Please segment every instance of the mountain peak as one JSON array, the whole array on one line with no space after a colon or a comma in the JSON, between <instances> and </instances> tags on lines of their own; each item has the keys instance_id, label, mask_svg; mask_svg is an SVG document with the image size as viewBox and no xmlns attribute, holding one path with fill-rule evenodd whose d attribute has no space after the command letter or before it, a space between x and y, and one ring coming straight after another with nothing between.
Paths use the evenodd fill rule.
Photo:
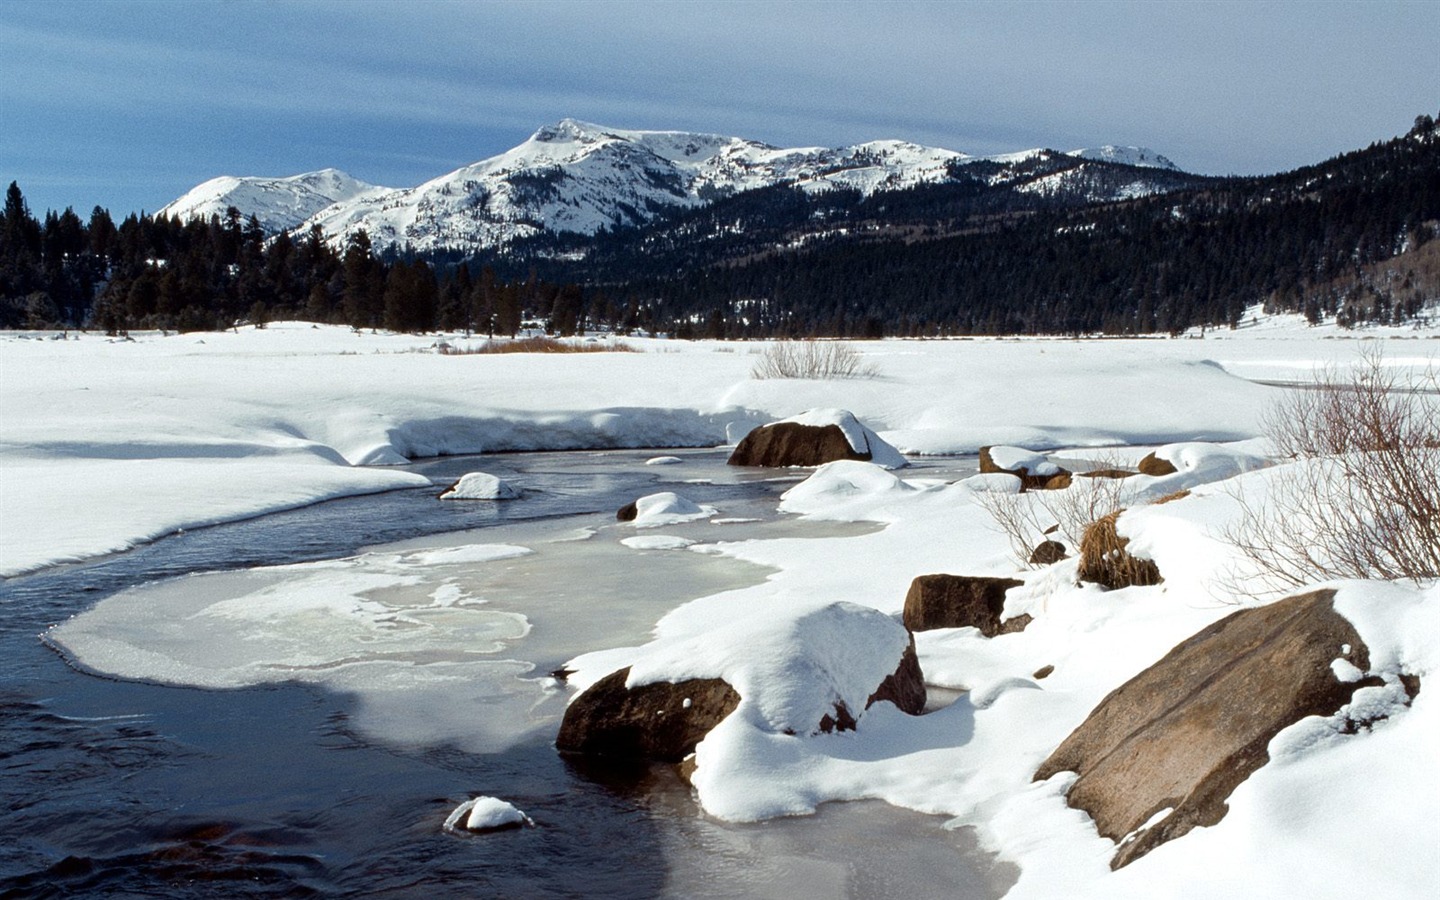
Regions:
<instances>
[{"instance_id":1,"label":"mountain peak","mask_svg":"<svg viewBox=\"0 0 1440 900\"><path fill-rule=\"evenodd\" d=\"M1067 155L1084 159L1141 167L1164 169L1174 171L1180 171L1179 167L1166 157L1147 147L1105 145L1098 148L1086 148L1069 151Z\"/></svg>"}]
</instances>

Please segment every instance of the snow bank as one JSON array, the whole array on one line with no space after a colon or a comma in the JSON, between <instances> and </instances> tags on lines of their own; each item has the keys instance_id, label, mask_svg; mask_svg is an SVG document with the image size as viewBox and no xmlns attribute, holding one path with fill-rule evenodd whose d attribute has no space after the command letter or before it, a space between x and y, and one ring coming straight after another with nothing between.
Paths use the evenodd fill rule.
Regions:
<instances>
[{"instance_id":1,"label":"snow bank","mask_svg":"<svg viewBox=\"0 0 1440 900\"><path fill-rule=\"evenodd\" d=\"M0 361L7 387L0 402L0 576L119 550L173 531L284 509L342 495L427 485L412 473L357 468L435 455L521 450L720 445L764 423L809 410L849 409L889 446L918 454L974 452L980 445L1091 446L1244 439L1258 433L1258 416L1276 390L1240 378L1284 368L1294 379L1355 357L1357 341L1315 339L1337 336L1333 329L1263 328L1209 334L1206 340L1067 341L1053 340L867 341L860 352L885 371L885 379L837 382L751 380L745 353L715 353L716 343L632 340L641 353L437 355L436 336L389 335L283 322L258 330L164 336L138 333L128 342L81 333L66 341L32 340L25 334L0 334ZM1390 358L1414 369L1425 364L1395 333ZM80 491L85 499L83 517L62 501ZM460 346L462 336L439 337Z\"/></svg>"},{"instance_id":2,"label":"snow bank","mask_svg":"<svg viewBox=\"0 0 1440 900\"><path fill-rule=\"evenodd\" d=\"M524 813L510 803L493 797L481 796L462 803L448 815L443 827L447 831L493 831L508 828L533 827L535 823Z\"/></svg>"}]
</instances>

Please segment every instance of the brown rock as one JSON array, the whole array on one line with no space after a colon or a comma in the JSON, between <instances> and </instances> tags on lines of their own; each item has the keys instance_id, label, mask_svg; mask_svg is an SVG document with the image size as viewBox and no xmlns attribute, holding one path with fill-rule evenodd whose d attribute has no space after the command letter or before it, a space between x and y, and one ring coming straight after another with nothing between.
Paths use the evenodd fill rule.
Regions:
<instances>
[{"instance_id":1,"label":"brown rock","mask_svg":"<svg viewBox=\"0 0 1440 900\"><path fill-rule=\"evenodd\" d=\"M741 697L722 679L694 679L676 683L653 683L630 688L624 686L630 671L628 667L604 677L574 699L566 709L555 745L560 752L682 763L706 735L738 706ZM895 671L886 677L866 701L866 708L881 700L890 701L906 714L920 715L926 702L926 691L912 635ZM853 730L858 722L843 702L836 702L833 711L816 724L816 732Z\"/></svg>"},{"instance_id":2,"label":"brown rock","mask_svg":"<svg viewBox=\"0 0 1440 900\"><path fill-rule=\"evenodd\" d=\"M1049 565L1068 558L1067 549L1063 543L1052 540L1046 540L1035 547L1029 558L1029 563L1033 565Z\"/></svg>"},{"instance_id":3,"label":"brown rock","mask_svg":"<svg viewBox=\"0 0 1440 900\"><path fill-rule=\"evenodd\" d=\"M1140 474L1155 476L1163 476L1177 473L1176 467L1168 461L1157 457L1152 451L1140 461L1137 467Z\"/></svg>"},{"instance_id":4,"label":"brown rock","mask_svg":"<svg viewBox=\"0 0 1440 900\"><path fill-rule=\"evenodd\" d=\"M1123 479L1133 476L1140 473L1127 470L1110 468L1089 471L1082 473L1078 473L1079 477L1096 478Z\"/></svg>"},{"instance_id":5,"label":"brown rock","mask_svg":"<svg viewBox=\"0 0 1440 900\"><path fill-rule=\"evenodd\" d=\"M1072 473L1062 469L1059 473L1051 476L1045 479L1042 490L1061 490L1069 488L1072 483Z\"/></svg>"},{"instance_id":6,"label":"brown rock","mask_svg":"<svg viewBox=\"0 0 1440 900\"><path fill-rule=\"evenodd\" d=\"M869 461L873 458L870 452L859 453L852 448L842 429L837 425L813 426L790 422L778 422L752 429L739 443L728 460L727 465L778 467L802 466L811 467L842 459Z\"/></svg>"},{"instance_id":7,"label":"brown rock","mask_svg":"<svg viewBox=\"0 0 1440 900\"><path fill-rule=\"evenodd\" d=\"M740 695L722 679L695 679L677 683L652 683L631 689L624 686L630 671L628 667L604 677L578 696L566 709L555 745L562 752L679 762L689 755L704 736L739 705Z\"/></svg>"},{"instance_id":8,"label":"brown rock","mask_svg":"<svg viewBox=\"0 0 1440 900\"><path fill-rule=\"evenodd\" d=\"M1170 814L1119 847L1111 865L1116 869L1196 826L1214 825L1227 813L1226 799L1237 785L1268 761L1267 744L1280 730L1309 715L1329 716L1349 701L1355 688L1380 681L1373 678L1350 684L1337 681L1330 662L1342 656L1362 671L1369 670L1368 650L1351 624L1333 609L1333 591L1316 591L1231 615L1185 640L1159 661L1106 697L1036 771L1036 781L1066 770L1080 775L1068 793L1067 803L1092 815L1099 833L1117 842L1135 832L1160 811L1170 808Z\"/></svg>"},{"instance_id":9,"label":"brown rock","mask_svg":"<svg viewBox=\"0 0 1440 900\"><path fill-rule=\"evenodd\" d=\"M1041 680L1054 673L1055 667L1051 664L1047 664L1034 672L1032 677L1037 680Z\"/></svg>"},{"instance_id":10,"label":"brown rock","mask_svg":"<svg viewBox=\"0 0 1440 900\"><path fill-rule=\"evenodd\" d=\"M1080 559L1076 577L1081 581L1097 583L1109 589L1115 589L1132 586L1146 586L1160 584L1164 580L1154 561L1133 556L1125 550L1130 540L1117 534L1116 525L1121 510L1103 517L1089 525L1082 536L1079 549Z\"/></svg>"},{"instance_id":11,"label":"brown rock","mask_svg":"<svg viewBox=\"0 0 1440 900\"><path fill-rule=\"evenodd\" d=\"M1029 621L1029 617L1020 617L1005 623L1001 622L1006 590L1024 584L1016 579L933 574L916 577L909 588L903 609L903 624L912 631L923 631L941 628L976 627L987 637L1022 629ZM1023 618L1017 626L1011 623Z\"/></svg>"},{"instance_id":12,"label":"brown rock","mask_svg":"<svg viewBox=\"0 0 1440 900\"><path fill-rule=\"evenodd\" d=\"M638 515L638 509L637 502L633 501L620 508L616 514L616 520L623 522L627 522L635 520Z\"/></svg>"}]
</instances>

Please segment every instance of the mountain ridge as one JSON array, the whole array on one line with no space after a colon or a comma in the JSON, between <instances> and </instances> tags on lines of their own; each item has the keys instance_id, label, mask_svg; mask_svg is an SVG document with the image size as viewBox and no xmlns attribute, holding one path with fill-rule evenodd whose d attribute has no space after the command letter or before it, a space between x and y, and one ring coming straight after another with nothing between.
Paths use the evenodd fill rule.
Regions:
<instances>
[{"instance_id":1,"label":"mountain ridge","mask_svg":"<svg viewBox=\"0 0 1440 900\"><path fill-rule=\"evenodd\" d=\"M180 219L221 215L232 205L245 217L254 215L267 232L304 231L318 225L336 247L363 229L375 246L423 253L490 249L547 233L591 235L604 230L647 224L663 212L697 207L747 191L784 184L811 194L839 190L872 194L952 181L964 174L1000 184L1043 155L1164 172L1180 172L1170 160L1148 148L1107 146L1064 153L1041 149L982 157L890 138L839 147L783 148L744 138L699 132L619 129L568 118L540 128L518 146L406 189L368 185L333 168L284 178L219 178L204 182L159 212ZM1122 191L1092 199L1124 199L1162 190L1139 173ZM1015 190L1048 192L1056 186L1016 180Z\"/></svg>"}]
</instances>

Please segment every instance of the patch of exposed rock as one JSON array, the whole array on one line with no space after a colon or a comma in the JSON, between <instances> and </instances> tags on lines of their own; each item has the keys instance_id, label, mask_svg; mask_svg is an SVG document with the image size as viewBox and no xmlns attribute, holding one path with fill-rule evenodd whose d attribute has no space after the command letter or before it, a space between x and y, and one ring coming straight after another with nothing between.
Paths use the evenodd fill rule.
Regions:
<instances>
[{"instance_id":1,"label":"patch of exposed rock","mask_svg":"<svg viewBox=\"0 0 1440 900\"><path fill-rule=\"evenodd\" d=\"M1267 744L1283 729L1309 715L1331 716L1349 701L1356 688L1381 683L1377 677L1342 683L1331 663L1341 658L1363 673L1369 670L1368 651L1352 624L1333 609L1333 590L1303 594L1266 606L1242 610L1206 628L1176 646L1165 657L1108 695L1035 772L1038 781L1068 770L1079 774L1066 797L1070 806L1090 813L1100 834L1120 843L1111 865L1116 869L1198 826L1213 825L1227 814L1226 800L1235 787L1268 761ZM1168 814L1144 827L1166 809Z\"/></svg>"},{"instance_id":2,"label":"patch of exposed rock","mask_svg":"<svg viewBox=\"0 0 1440 900\"><path fill-rule=\"evenodd\" d=\"M1017 579L943 574L917 576L912 582L906 597L903 612L903 624L913 632L944 628L975 627L986 637L1021 631L1032 619L1026 614L1002 622L1006 591L1025 583Z\"/></svg>"},{"instance_id":3,"label":"patch of exposed rock","mask_svg":"<svg viewBox=\"0 0 1440 900\"><path fill-rule=\"evenodd\" d=\"M555 745L560 751L591 755L678 762L688 756L703 737L739 705L740 695L727 683L719 678L694 679L676 683L659 682L628 688L625 684L631 670L627 667L601 679L581 694L567 707Z\"/></svg>"},{"instance_id":4,"label":"patch of exposed rock","mask_svg":"<svg viewBox=\"0 0 1440 900\"><path fill-rule=\"evenodd\" d=\"M1174 474L1178 471L1174 464L1167 460L1157 457L1155 453L1151 452L1141 459L1137 466L1140 474L1155 476L1162 476Z\"/></svg>"}]
</instances>

